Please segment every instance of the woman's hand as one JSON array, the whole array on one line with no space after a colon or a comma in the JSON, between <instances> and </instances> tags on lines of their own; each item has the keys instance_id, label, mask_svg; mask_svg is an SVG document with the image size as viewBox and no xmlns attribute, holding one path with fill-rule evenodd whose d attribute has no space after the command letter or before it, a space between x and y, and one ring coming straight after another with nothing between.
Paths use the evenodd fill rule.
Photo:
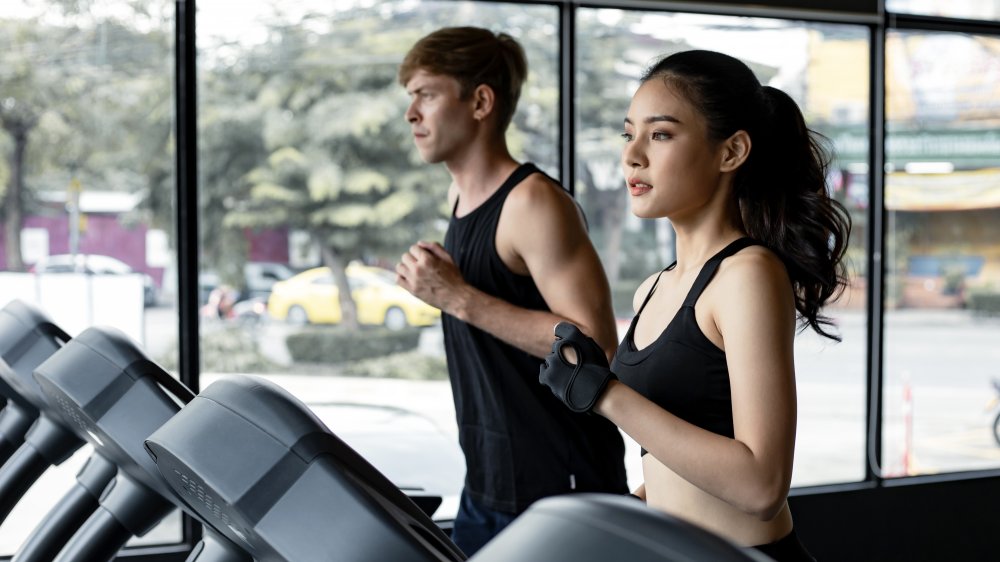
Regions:
<instances>
[{"instance_id":1,"label":"woman's hand","mask_svg":"<svg viewBox=\"0 0 1000 562\"><path fill-rule=\"evenodd\" d=\"M575 412L583 413L591 411L610 381L618 379L610 370L604 351L593 339L587 336L574 325L567 322L560 322L555 327L555 340L552 346L552 352L546 357L539 370L539 381L550 388L554 395Z\"/></svg>"}]
</instances>

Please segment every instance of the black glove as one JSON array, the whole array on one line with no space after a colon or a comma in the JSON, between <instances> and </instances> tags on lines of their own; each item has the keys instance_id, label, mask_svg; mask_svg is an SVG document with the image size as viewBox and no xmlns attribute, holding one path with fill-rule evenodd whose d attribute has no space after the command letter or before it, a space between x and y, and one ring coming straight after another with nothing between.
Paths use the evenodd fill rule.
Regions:
<instances>
[{"instance_id":1,"label":"black glove","mask_svg":"<svg viewBox=\"0 0 1000 562\"><path fill-rule=\"evenodd\" d=\"M560 322L555 328L556 339L553 344L551 353L546 357L539 370L539 381L550 388L554 395L567 405L574 412L583 413L591 410L611 379L618 379L611 371L604 351L593 339L587 336L574 325L566 322ZM568 362L562 352L564 346L570 346L576 351L577 361L575 365Z\"/></svg>"}]
</instances>

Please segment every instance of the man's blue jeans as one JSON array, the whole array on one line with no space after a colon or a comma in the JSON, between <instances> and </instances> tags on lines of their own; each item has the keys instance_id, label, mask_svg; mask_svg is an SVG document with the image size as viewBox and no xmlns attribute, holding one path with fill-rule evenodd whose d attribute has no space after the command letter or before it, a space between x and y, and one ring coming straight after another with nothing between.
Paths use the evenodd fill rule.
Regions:
<instances>
[{"instance_id":1,"label":"man's blue jeans","mask_svg":"<svg viewBox=\"0 0 1000 562\"><path fill-rule=\"evenodd\" d=\"M517 515L489 509L475 501L463 490L461 495L459 508L453 524L452 535L452 540L467 556L471 556L488 542L514 520Z\"/></svg>"}]
</instances>

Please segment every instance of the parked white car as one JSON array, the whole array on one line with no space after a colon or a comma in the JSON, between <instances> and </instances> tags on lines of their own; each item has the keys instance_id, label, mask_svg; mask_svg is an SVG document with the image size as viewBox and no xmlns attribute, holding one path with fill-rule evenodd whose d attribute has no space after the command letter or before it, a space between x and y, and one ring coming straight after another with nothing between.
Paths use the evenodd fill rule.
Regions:
<instances>
[{"instance_id":1,"label":"parked white car","mask_svg":"<svg viewBox=\"0 0 1000 562\"><path fill-rule=\"evenodd\" d=\"M60 254L42 258L31 267L29 271L40 274L66 273L107 274L115 275L132 274L139 274L143 275L144 297L144 305L148 307L156 304L158 292L155 282L150 275L136 271L126 263L116 258L108 256L95 254Z\"/></svg>"}]
</instances>

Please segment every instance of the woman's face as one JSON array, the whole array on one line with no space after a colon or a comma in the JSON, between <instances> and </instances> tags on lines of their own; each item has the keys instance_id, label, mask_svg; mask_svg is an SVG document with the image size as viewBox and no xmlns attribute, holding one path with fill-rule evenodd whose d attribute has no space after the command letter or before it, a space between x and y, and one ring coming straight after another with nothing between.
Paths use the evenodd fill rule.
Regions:
<instances>
[{"instance_id":1,"label":"woman's face","mask_svg":"<svg viewBox=\"0 0 1000 562\"><path fill-rule=\"evenodd\" d=\"M661 77L655 77L642 84L633 97L624 125L625 145L622 152L622 166L630 196L632 212L642 218L669 217L675 221L697 213L708 205L722 184L720 167L722 156L721 144L709 141L706 121L692 104L677 93L677 89L667 85Z\"/></svg>"}]
</instances>

